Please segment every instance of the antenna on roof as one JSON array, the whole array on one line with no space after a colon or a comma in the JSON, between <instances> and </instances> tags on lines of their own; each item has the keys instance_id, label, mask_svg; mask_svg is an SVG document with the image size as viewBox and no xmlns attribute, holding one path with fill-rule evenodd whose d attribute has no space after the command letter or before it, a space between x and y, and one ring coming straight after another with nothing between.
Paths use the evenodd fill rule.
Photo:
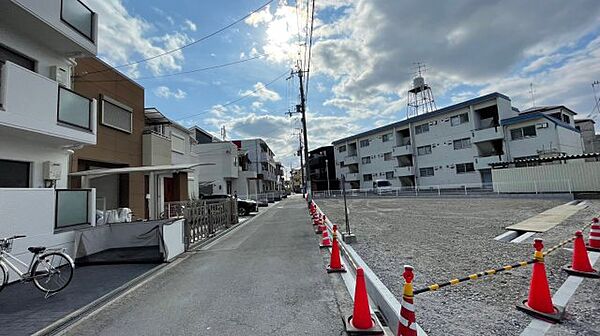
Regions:
<instances>
[{"instance_id":1,"label":"antenna on roof","mask_svg":"<svg viewBox=\"0 0 600 336\"><path fill-rule=\"evenodd\" d=\"M409 118L422 114L431 112L437 110L435 103L431 87L426 83L423 76L427 69L426 65L420 62L415 63L416 71L412 81L412 86L408 91L407 114L407 118Z\"/></svg>"},{"instance_id":2,"label":"antenna on roof","mask_svg":"<svg viewBox=\"0 0 600 336\"><path fill-rule=\"evenodd\" d=\"M224 142L226 139L226 128L224 124L221 129L221 137Z\"/></svg>"},{"instance_id":3,"label":"antenna on roof","mask_svg":"<svg viewBox=\"0 0 600 336\"><path fill-rule=\"evenodd\" d=\"M594 95L594 105L592 110L590 114L590 117L593 113L597 108L600 114L600 109L599 104L600 106L600 101L597 96L595 87L600 85L600 81L596 80L592 83L592 87Z\"/></svg>"},{"instance_id":4,"label":"antenna on roof","mask_svg":"<svg viewBox=\"0 0 600 336\"><path fill-rule=\"evenodd\" d=\"M533 107L537 106L535 105L534 92L534 87L533 83L530 83L530 89L529 93L531 94L532 107Z\"/></svg>"}]
</instances>

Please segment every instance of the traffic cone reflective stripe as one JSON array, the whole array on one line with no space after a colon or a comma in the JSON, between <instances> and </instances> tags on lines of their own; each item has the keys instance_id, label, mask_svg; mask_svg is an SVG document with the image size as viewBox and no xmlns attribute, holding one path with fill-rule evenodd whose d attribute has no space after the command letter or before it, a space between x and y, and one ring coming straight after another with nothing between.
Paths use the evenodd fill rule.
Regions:
<instances>
[{"instance_id":1,"label":"traffic cone reflective stripe","mask_svg":"<svg viewBox=\"0 0 600 336\"><path fill-rule=\"evenodd\" d=\"M534 239L534 245L535 249L534 258L536 261L533 265L532 274L529 291L528 299L517 305L517 308L534 317L557 322L561 320L564 314L564 310L560 307L554 306L552 300L546 274L544 262L544 256L542 251L543 245L542 239Z\"/></svg>"},{"instance_id":2,"label":"traffic cone reflective stripe","mask_svg":"<svg viewBox=\"0 0 600 336\"><path fill-rule=\"evenodd\" d=\"M346 272L345 267L341 263L339 246L337 240L337 227L335 224L333 227L332 248L330 260L330 264L327 267L327 273L338 272Z\"/></svg>"},{"instance_id":3,"label":"traffic cone reflective stripe","mask_svg":"<svg viewBox=\"0 0 600 336\"><path fill-rule=\"evenodd\" d=\"M417 336L416 319L414 311L414 300L412 280L414 279L413 267L405 264L403 275L405 282L403 290L403 296L401 304L400 316L397 334L403 336Z\"/></svg>"},{"instance_id":4,"label":"traffic cone reflective stripe","mask_svg":"<svg viewBox=\"0 0 600 336\"><path fill-rule=\"evenodd\" d=\"M598 218L593 218L593 223L590 230L588 243L587 248L592 251L595 251L600 252L600 226Z\"/></svg>"},{"instance_id":5,"label":"traffic cone reflective stripe","mask_svg":"<svg viewBox=\"0 0 600 336\"><path fill-rule=\"evenodd\" d=\"M581 231L577 231L575 235L575 239L573 249L572 261L570 266L566 266L562 268L569 274L576 276L593 277L595 278L600 277L600 273L592 267L591 263L589 259L583 238L583 235Z\"/></svg>"},{"instance_id":6,"label":"traffic cone reflective stripe","mask_svg":"<svg viewBox=\"0 0 600 336\"><path fill-rule=\"evenodd\" d=\"M328 232L326 229L322 234L322 238L321 240L320 247L324 248L327 247L331 247L332 245L331 241L329 238Z\"/></svg>"}]
</instances>

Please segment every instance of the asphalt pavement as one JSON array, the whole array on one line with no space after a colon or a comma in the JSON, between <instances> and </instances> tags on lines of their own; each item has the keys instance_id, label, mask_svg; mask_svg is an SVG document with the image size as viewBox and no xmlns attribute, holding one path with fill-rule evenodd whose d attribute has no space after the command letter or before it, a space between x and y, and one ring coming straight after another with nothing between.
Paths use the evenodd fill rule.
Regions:
<instances>
[{"instance_id":1,"label":"asphalt pavement","mask_svg":"<svg viewBox=\"0 0 600 336\"><path fill-rule=\"evenodd\" d=\"M67 335L226 335L230 336L269 335L343 335L343 325L331 279L324 269L324 261L308 218L305 204L301 197L291 197L275 205L264 213L245 223L215 244L208 245L166 271L159 274L143 285L82 320L67 331Z\"/></svg>"}]
</instances>

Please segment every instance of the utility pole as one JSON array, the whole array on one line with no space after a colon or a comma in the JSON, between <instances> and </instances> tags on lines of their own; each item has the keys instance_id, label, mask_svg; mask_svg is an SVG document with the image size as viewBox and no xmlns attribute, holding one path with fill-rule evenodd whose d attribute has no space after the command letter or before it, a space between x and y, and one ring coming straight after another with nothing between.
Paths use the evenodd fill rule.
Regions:
<instances>
[{"instance_id":1,"label":"utility pole","mask_svg":"<svg viewBox=\"0 0 600 336\"><path fill-rule=\"evenodd\" d=\"M308 145L306 117L306 107L304 87L303 78L304 71L300 68L298 72L300 91L300 109L302 125L303 128L304 160L306 163L306 186L307 200L309 203L312 199L311 183L309 161L308 149Z\"/></svg>"},{"instance_id":2,"label":"utility pole","mask_svg":"<svg viewBox=\"0 0 600 336\"><path fill-rule=\"evenodd\" d=\"M302 138L302 134L300 133L298 133L299 138L299 142L300 146L298 152L299 157L300 155L300 164L301 180L304 185L304 187L302 193L305 194L303 193L307 190L306 187L306 182L304 173L303 152Z\"/></svg>"},{"instance_id":3,"label":"utility pole","mask_svg":"<svg viewBox=\"0 0 600 336\"><path fill-rule=\"evenodd\" d=\"M329 166L328 159L325 159L326 166L326 170L327 186L328 196L330 196L330 187L329 170Z\"/></svg>"}]
</instances>

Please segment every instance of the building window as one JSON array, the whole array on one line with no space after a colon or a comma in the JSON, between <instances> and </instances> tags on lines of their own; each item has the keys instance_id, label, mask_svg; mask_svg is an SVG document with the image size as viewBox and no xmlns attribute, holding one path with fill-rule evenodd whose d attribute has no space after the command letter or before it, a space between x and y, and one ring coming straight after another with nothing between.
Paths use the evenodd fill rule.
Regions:
<instances>
[{"instance_id":1,"label":"building window","mask_svg":"<svg viewBox=\"0 0 600 336\"><path fill-rule=\"evenodd\" d=\"M101 103L102 101L102 118L101 123L106 126L120 130L128 133L132 133L132 117L133 109L121 103L107 97L103 97Z\"/></svg>"},{"instance_id":2,"label":"building window","mask_svg":"<svg viewBox=\"0 0 600 336\"><path fill-rule=\"evenodd\" d=\"M469 122L469 120L468 113L463 113L463 114L452 116L450 120L452 126L456 126Z\"/></svg>"},{"instance_id":3,"label":"building window","mask_svg":"<svg viewBox=\"0 0 600 336\"><path fill-rule=\"evenodd\" d=\"M61 20L88 39L93 42L93 18L95 14L93 11L82 2L78 0L61 0Z\"/></svg>"},{"instance_id":4,"label":"building window","mask_svg":"<svg viewBox=\"0 0 600 336\"><path fill-rule=\"evenodd\" d=\"M0 44L0 63L4 63L7 61L11 62L27 69L31 71L35 72L35 64L36 64L34 60L26 56L7 48Z\"/></svg>"},{"instance_id":5,"label":"building window","mask_svg":"<svg viewBox=\"0 0 600 336\"><path fill-rule=\"evenodd\" d=\"M370 142L369 144L369 139L364 139L366 140L361 140L360 143L360 147L365 147L369 146Z\"/></svg>"},{"instance_id":6,"label":"building window","mask_svg":"<svg viewBox=\"0 0 600 336\"><path fill-rule=\"evenodd\" d=\"M420 176L423 177L434 176L434 168L432 167L427 167L423 168L420 168L419 171Z\"/></svg>"},{"instance_id":7,"label":"building window","mask_svg":"<svg viewBox=\"0 0 600 336\"><path fill-rule=\"evenodd\" d=\"M372 174L364 174L363 177L363 181L368 182L368 181L372 181Z\"/></svg>"},{"instance_id":8,"label":"building window","mask_svg":"<svg viewBox=\"0 0 600 336\"><path fill-rule=\"evenodd\" d=\"M569 123L570 125L570 117L568 115L564 114L563 115L563 120L565 123Z\"/></svg>"},{"instance_id":9,"label":"building window","mask_svg":"<svg viewBox=\"0 0 600 336\"><path fill-rule=\"evenodd\" d=\"M369 164L371 163L371 159L370 156L366 156L368 157L362 157L361 160L362 164Z\"/></svg>"},{"instance_id":10,"label":"building window","mask_svg":"<svg viewBox=\"0 0 600 336\"><path fill-rule=\"evenodd\" d=\"M386 133L388 134L383 134L382 137L382 142L386 142L390 141L392 137L392 133Z\"/></svg>"},{"instance_id":11,"label":"building window","mask_svg":"<svg viewBox=\"0 0 600 336\"><path fill-rule=\"evenodd\" d=\"M384 161L391 161L393 159L392 156L392 152L386 152L388 153L384 153Z\"/></svg>"},{"instance_id":12,"label":"building window","mask_svg":"<svg viewBox=\"0 0 600 336\"><path fill-rule=\"evenodd\" d=\"M345 152L346 150L346 145L343 145L338 147L338 152Z\"/></svg>"},{"instance_id":13,"label":"building window","mask_svg":"<svg viewBox=\"0 0 600 336\"><path fill-rule=\"evenodd\" d=\"M6 160L0 160L0 188L30 188L30 163L26 162Z\"/></svg>"},{"instance_id":14,"label":"building window","mask_svg":"<svg viewBox=\"0 0 600 336\"><path fill-rule=\"evenodd\" d=\"M516 129L512 129L511 132L511 140L517 140L527 138L536 137L537 135L536 130L534 125L530 125L532 126L528 126Z\"/></svg>"},{"instance_id":15,"label":"building window","mask_svg":"<svg viewBox=\"0 0 600 336\"><path fill-rule=\"evenodd\" d=\"M429 125L430 124L427 123L423 124L415 126L415 133L418 134L429 132Z\"/></svg>"},{"instance_id":16,"label":"building window","mask_svg":"<svg viewBox=\"0 0 600 336\"><path fill-rule=\"evenodd\" d=\"M392 171L390 172L386 172L386 179L388 180L392 180L394 177L394 172Z\"/></svg>"},{"instance_id":17,"label":"building window","mask_svg":"<svg viewBox=\"0 0 600 336\"><path fill-rule=\"evenodd\" d=\"M427 146L423 146L417 147L417 152L419 156L431 154L432 153L432 149L431 145L425 145Z\"/></svg>"},{"instance_id":18,"label":"building window","mask_svg":"<svg viewBox=\"0 0 600 336\"><path fill-rule=\"evenodd\" d=\"M457 150L469 148L471 147L471 143L470 138L463 138L465 139L453 140L454 150Z\"/></svg>"},{"instance_id":19,"label":"building window","mask_svg":"<svg viewBox=\"0 0 600 336\"><path fill-rule=\"evenodd\" d=\"M475 171L473 163L458 163L460 164L456 164L456 172L457 174L461 174Z\"/></svg>"},{"instance_id":20,"label":"building window","mask_svg":"<svg viewBox=\"0 0 600 336\"><path fill-rule=\"evenodd\" d=\"M344 167L344 161L340 161L339 165L340 163L340 167Z\"/></svg>"},{"instance_id":21,"label":"building window","mask_svg":"<svg viewBox=\"0 0 600 336\"><path fill-rule=\"evenodd\" d=\"M182 137L171 132L171 137L172 151L182 154L185 154L185 139Z\"/></svg>"}]
</instances>

